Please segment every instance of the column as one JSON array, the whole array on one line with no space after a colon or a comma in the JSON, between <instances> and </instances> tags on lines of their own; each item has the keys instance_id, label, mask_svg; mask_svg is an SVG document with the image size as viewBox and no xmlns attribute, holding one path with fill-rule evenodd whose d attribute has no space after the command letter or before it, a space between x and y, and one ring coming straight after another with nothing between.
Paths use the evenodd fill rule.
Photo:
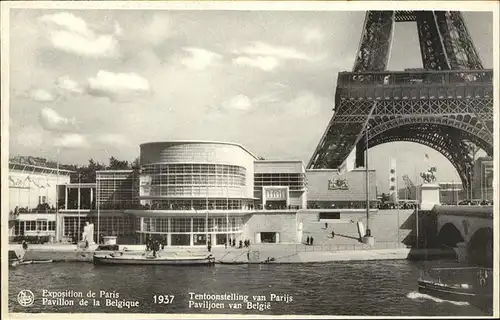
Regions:
<instances>
[{"instance_id":1,"label":"column","mask_svg":"<svg viewBox=\"0 0 500 320\"><path fill-rule=\"evenodd\" d=\"M81 200L81 188L82 187L78 186L78 210L80 216Z\"/></svg>"},{"instance_id":2,"label":"column","mask_svg":"<svg viewBox=\"0 0 500 320\"><path fill-rule=\"evenodd\" d=\"M167 218L167 224L168 222L167 229L167 246L172 246L171 233L172 228L171 227L171 218Z\"/></svg>"},{"instance_id":3,"label":"column","mask_svg":"<svg viewBox=\"0 0 500 320\"><path fill-rule=\"evenodd\" d=\"M263 186L262 188L262 209L265 209L266 197L266 190Z\"/></svg>"},{"instance_id":4,"label":"column","mask_svg":"<svg viewBox=\"0 0 500 320\"><path fill-rule=\"evenodd\" d=\"M193 225L193 219L191 216L190 221L190 246L194 246L194 242Z\"/></svg>"},{"instance_id":5,"label":"column","mask_svg":"<svg viewBox=\"0 0 500 320\"><path fill-rule=\"evenodd\" d=\"M93 189L91 186L90 191L90 209L92 209L93 195Z\"/></svg>"},{"instance_id":6,"label":"column","mask_svg":"<svg viewBox=\"0 0 500 320\"><path fill-rule=\"evenodd\" d=\"M67 211L68 207L68 188L69 187L65 186L65 208Z\"/></svg>"}]
</instances>

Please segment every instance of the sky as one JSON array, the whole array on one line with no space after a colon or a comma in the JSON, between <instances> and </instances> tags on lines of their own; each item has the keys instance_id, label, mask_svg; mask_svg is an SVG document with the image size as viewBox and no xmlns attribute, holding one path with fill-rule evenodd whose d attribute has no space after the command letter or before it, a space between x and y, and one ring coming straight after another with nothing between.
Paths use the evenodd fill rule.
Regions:
<instances>
[{"instance_id":1,"label":"sky","mask_svg":"<svg viewBox=\"0 0 500 320\"><path fill-rule=\"evenodd\" d=\"M58 148L60 163L86 164L90 157L105 162L110 156L131 161L139 155L139 144L152 141L177 140L214 140L240 143L258 156L271 160L302 160L306 166L333 114L333 102L338 71L352 71L365 15L364 11L326 11L318 12L280 11L80 10L12 9L10 19L10 107L9 111L10 155L31 155L56 160ZM437 177L439 181L459 181L459 177L452 165L439 153L425 146L406 142L395 142L374 147L370 151L369 166L377 170L377 184L380 191L387 190L390 158L395 158L399 177L406 173L416 182L418 173L426 170L425 154L429 154L429 162L438 167ZM397 23L388 70L422 67L415 23ZM466 12L464 16L473 40L485 68L493 68L492 13Z\"/></svg>"}]
</instances>

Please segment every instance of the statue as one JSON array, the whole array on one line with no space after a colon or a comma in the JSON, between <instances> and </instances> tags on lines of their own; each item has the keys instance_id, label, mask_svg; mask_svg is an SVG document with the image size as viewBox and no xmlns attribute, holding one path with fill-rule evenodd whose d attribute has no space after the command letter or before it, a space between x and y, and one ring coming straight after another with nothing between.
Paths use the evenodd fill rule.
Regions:
<instances>
[{"instance_id":1,"label":"statue","mask_svg":"<svg viewBox=\"0 0 500 320\"><path fill-rule=\"evenodd\" d=\"M86 223L86 226L84 226L82 236L82 241L87 241L89 245L90 244L94 244L95 243L94 238L94 224L91 223L90 224L88 220Z\"/></svg>"},{"instance_id":2,"label":"statue","mask_svg":"<svg viewBox=\"0 0 500 320\"><path fill-rule=\"evenodd\" d=\"M427 172L422 172L420 175L423 179L426 184L430 184L435 182L436 180L436 178L434 174L437 170L437 168L435 167L430 167Z\"/></svg>"}]
</instances>

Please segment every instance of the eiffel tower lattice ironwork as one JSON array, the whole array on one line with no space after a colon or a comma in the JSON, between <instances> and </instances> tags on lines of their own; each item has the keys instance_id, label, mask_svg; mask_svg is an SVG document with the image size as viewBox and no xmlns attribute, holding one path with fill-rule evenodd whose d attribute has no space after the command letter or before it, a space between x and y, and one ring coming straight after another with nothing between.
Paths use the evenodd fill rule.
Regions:
<instances>
[{"instance_id":1,"label":"eiffel tower lattice ironwork","mask_svg":"<svg viewBox=\"0 0 500 320\"><path fill-rule=\"evenodd\" d=\"M364 165L363 153L366 145L370 147L393 141L408 141L426 145L440 152L454 165L460 175L464 189L468 189L472 181L473 163L472 150L474 145L481 148L489 155L493 155L493 69L484 69L467 29L462 13L451 11L367 11L360 43L352 72L339 72L337 83L334 114L309 163L307 168L339 168L356 146L356 167ZM414 20L417 26L423 69L396 72L386 71L392 43L394 23ZM368 135L368 144L364 141Z\"/></svg>"}]
</instances>

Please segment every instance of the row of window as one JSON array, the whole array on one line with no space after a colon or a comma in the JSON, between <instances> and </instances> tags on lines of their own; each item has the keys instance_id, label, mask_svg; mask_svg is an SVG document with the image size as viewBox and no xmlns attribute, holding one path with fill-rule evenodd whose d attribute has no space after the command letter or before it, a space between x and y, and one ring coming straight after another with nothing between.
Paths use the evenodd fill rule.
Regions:
<instances>
[{"instance_id":1,"label":"row of window","mask_svg":"<svg viewBox=\"0 0 500 320\"><path fill-rule=\"evenodd\" d=\"M263 174L255 174L254 179L254 189L259 189L264 186L288 186L290 190L303 190L306 186L306 182L305 175L300 173L265 173Z\"/></svg>"},{"instance_id":2,"label":"row of window","mask_svg":"<svg viewBox=\"0 0 500 320\"><path fill-rule=\"evenodd\" d=\"M234 186L244 186L246 182L246 178L245 175L235 174L225 174L223 175L203 175L179 175L175 176L163 175L155 175L151 177L149 182L145 178L141 184L142 185L180 185L184 184L191 185L211 185Z\"/></svg>"},{"instance_id":3,"label":"row of window","mask_svg":"<svg viewBox=\"0 0 500 320\"><path fill-rule=\"evenodd\" d=\"M178 233L206 232L207 229L210 232L229 232L240 231L243 227L243 221L241 217L212 217L207 220L204 218L170 218L148 217L141 217L136 219L136 225L139 227L137 231L143 232Z\"/></svg>"},{"instance_id":4,"label":"row of window","mask_svg":"<svg viewBox=\"0 0 500 320\"><path fill-rule=\"evenodd\" d=\"M153 200L148 203L144 209L149 210L207 210L205 209L214 210L244 210L253 209L253 201L249 200L231 199L209 199L211 200L200 199L196 200Z\"/></svg>"},{"instance_id":5,"label":"row of window","mask_svg":"<svg viewBox=\"0 0 500 320\"><path fill-rule=\"evenodd\" d=\"M96 178L98 180L119 180L134 179L137 175L133 172L98 172Z\"/></svg>"},{"instance_id":6,"label":"row of window","mask_svg":"<svg viewBox=\"0 0 500 320\"><path fill-rule=\"evenodd\" d=\"M201 197L205 197L207 194L207 186L165 186L161 185L159 186L142 186L140 192L140 196L180 196ZM245 197L245 190L242 188L237 188L236 190L233 188L229 189L225 187L210 187L209 193L211 198L215 196L224 197L228 196L235 197Z\"/></svg>"},{"instance_id":7,"label":"row of window","mask_svg":"<svg viewBox=\"0 0 500 320\"><path fill-rule=\"evenodd\" d=\"M24 235L25 232L36 231L36 232L55 231L55 225L56 227L55 221L37 220L32 220L30 221L16 221L14 227L14 235L18 236L19 235Z\"/></svg>"},{"instance_id":8,"label":"row of window","mask_svg":"<svg viewBox=\"0 0 500 320\"><path fill-rule=\"evenodd\" d=\"M246 175L246 168L240 166L220 164L148 164L142 166L141 170L141 174L195 174L200 173L223 174L237 174Z\"/></svg>"},{"instance_id":9,"label":"row of window","mask_svg":"<svg viewBox=\"0 0 500 320\"><path fill-rule=\"evenodd\" d=\"M120 216L118 217L100 217L99 222L99 230L97 230L97 217L87 217L83 218L73 217L64 217L64 236L69 237L77 236L80 238L87 221L94 224L94 233L96 237L98 232L105 236L109 235L116 236L135 235L135 218L128 216Z\"/></svg>"}]
</instances>

